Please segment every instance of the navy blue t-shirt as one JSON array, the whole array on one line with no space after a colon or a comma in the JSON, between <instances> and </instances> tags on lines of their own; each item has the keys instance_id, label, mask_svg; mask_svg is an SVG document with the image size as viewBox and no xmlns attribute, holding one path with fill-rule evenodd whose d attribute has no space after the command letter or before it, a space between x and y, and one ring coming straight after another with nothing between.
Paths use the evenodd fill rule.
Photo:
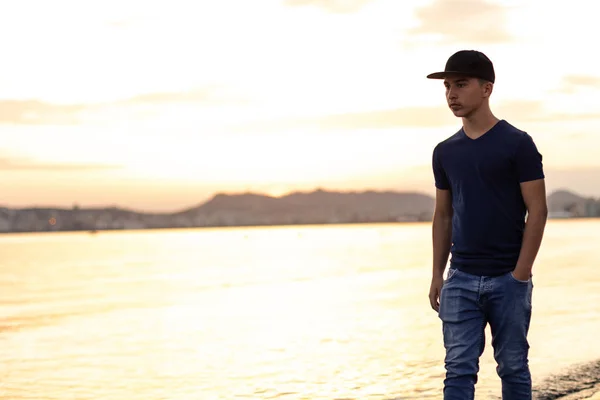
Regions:
<instances>
[{"instance_id":1,"label":"navy blue t-shirt","mask_svg":"<svg viewBox=\"0 0 600 400\"><path fill-rule=\"evenodd\" d=\"M436 188L451 191L453 210L452 228L451 267L477 275L499 275L511 271L515 268L520 252L525 224L526 208L520 189L521 182L544 178L542 157L530 135L516 128L502 119L483 135L476 139L469 138L462 129L436 146L433 152L432 163Z\"/></svg>"}]
</instances>

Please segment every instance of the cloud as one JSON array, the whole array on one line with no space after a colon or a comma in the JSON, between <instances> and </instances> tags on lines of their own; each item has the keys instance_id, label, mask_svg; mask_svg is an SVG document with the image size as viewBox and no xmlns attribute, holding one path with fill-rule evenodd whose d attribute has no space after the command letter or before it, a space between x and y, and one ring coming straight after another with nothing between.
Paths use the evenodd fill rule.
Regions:
<instances>
[{"instance_id":1,"label":"cloud","mask_svg":"<svg viewBox=\"0 0 600 400\"><path fill-rule=\"evenodd\" d=\"M409 35L436 35L441 36L441 42L450 43L463 42L475 44L489 44L506 42L511 40L511 36L505 29L506 8L500 5L480 0L435 0L432 4L417 9L415 15L420 22L419 26L410 30Z\"/></svg>"},{"instance_id":2,"label":"cloud","mask_svg":"<svg viewBox=\"0 0 600 400\"><path fill-rule=\"evenodd\" d=\"M368 3L372 2L374 0L286 0L285 3L290 6L316 6L324 9L329 12L336 13L350 13L358 11Z\"/></svg>"},{"instance_id":3,"label":"cloud","mask_svg":"<svg viewBox=\"0 0 600 400\"><path fill-rule=\"evenodd\" d=\"M563 78L563 82L567 85L576 86L585 86L587 87L592 86L600 88L600 76L582 75L568 75Z\"/></svg>"},{"instance_id":4,"label":"cloud","mask_svg":"<svg viewBox=\"0 0 600 400\"><path fill-rule=\"evenodd\" d=\"M233 127L234 131L246 131L251 130L263 132L276 131L283 131L293 129L304 129L314 127L333 130L340 129L382 129L401 126L413 127L434 126L443 126L448 124L448 116L439 107L410 107L404 108L374 111L333 114L313 117L287 118L260 121Z\"/></svg>"},{"instance_id":5,"label":"cloud","mask_svg":"<svg viewBox=\"0 0 600 400\"><path fill-rule=\"evenodd\" d=\"M244 127L263 131L274 130L297 129L313 127L318 127L326 129L381 129L400 126L442 126L448 124L448 116L443 112L444 110L437 107L410 107L406 108L364 112L344 113L312 117L282 119L270 121L264 121L249 125Z\"/></svg>"},{"instance_id":6,"label":"cloud","mask_svg":"<svg viewBox=\"0 0 600 400\"><path fill-rule=\"evenodd\" d=\"M157 106L175 103L195 103L205 105L246 104L249 100L228 93L222 88L211 86L190 91L170 92L159 92L142 94L128 98L111 102L79 104L55 104L38 100L0 100L0 124L49 125L69 125L81 123L86 114L97 112L117 107L127 107L139 105L150 105ZM133 116L134 111L130 110Z\"/></svg>"},{"instance_id":7,"label":"cloud","mask_svg":"<svg viewBox=\"0 0 600 400\"><path fill-rule=\"evenodd\" d=\"M578 89L600 89L600 76L588 75L568 75L563 78L559 87L557 91L562 93L571 94L575 93Z\"/></svg>"},{"instance_id":8,"label":"cloud","mask_svg":"<svg viewBox=\"0 0 600 400\"><path fill-rule=\"evenodd\" d=\"M17 159L4 157L0 159L0 171L64 171L98 170L117 169L123 168L122 166L116 165L90 164L71 164L49 163L40 163L32 161L28 159Z\"/></svg>"},{"instance_id":9,"label":"cloud","mask_svg":"<svg viewBox=\"0 0 600 400\"><path fill-rule=\"evenodd\" d=\"M206 90L197 90L199 91L177 92L149 93L140 95L124 100L125 103L153 103L176 102L205 102L210 101L213 97L212 91Z\"/></svg>"},{"instance_id":10,"label":"cloud","mask_svg":"<svg viewBox=\"0 0 600 400\"><path fill-rule=\"evenodd\" d=\"M77 123L76 115L87 107L84 105L59 105L47 103L36 100L0 100L0 123L27 124L72 124Z\"/></svg>"},{"instance_id":11,"label":"cloud","mask_svg":"<svg viewBox=\"0 0 600 400\"><path fill-rule=\"evenodd\" d=\"M156 104L163 103L200 103L213 105L218 104L248 103L248 100L228 93L222 88L211 86L189 91L171 92L157 92L138 95L124 100L118 103L131 103L135 104L146 103Z\"/></svg>"},{"instance_id":12,"label":"cloud","mask_svg":"<svg viewBox=\"0 0 600 400\"><path fill-rule=\"evenodd\" d=\"M566 113L562 112L550 111L544 108L544 101L512 101L501 104L495 108L495 114L502 118L531 122L559 122L572 121L595 120L600 120L600 112L596 112Z\"/></svg>"},{"instance_id":13,"label":"cloud","mask_svg":"<svg viewBox=\"0 0 600 400\"><path fill-rule=\"evenodd\" d=\"M235 131L245 131L252 130L264 132L271 131L283 131L292 129L321 128L327 130L373 129L381 129L403 127L430 128L446 126L456 124L457 120L446 107L434 106L421 106L363 112L344 113L302 118L291 118L261 121L234 127ZM500 117L509 120L535 122L545 122L590 119L600 119L600 113L590 113L570 114L545 111L542 101L511 101L492 106L494 113Z\"/></svg>"}]
</instances>

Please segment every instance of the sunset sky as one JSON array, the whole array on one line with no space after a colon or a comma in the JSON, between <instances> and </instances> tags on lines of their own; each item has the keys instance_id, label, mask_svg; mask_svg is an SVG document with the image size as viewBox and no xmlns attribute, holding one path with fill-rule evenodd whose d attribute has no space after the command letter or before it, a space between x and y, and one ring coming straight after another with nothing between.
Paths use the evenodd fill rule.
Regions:
<instances>
[{"instance_id":1,"label":"sunset sky","mask_svg":"<svg viewBox=\"0 0 600 400\"><path fill-rule=\"evenodd\" d=\"M173 211L202 202L215 193L250 191L276 195L319 187L340 190L386 189L434 192L431 159L432 148L461 127L445 104L443 82L424 78L428 73L443 69L448 56L460 49L480 49L494 61L497 79L491 101L494 114L531 134L544 158L548 191L566 187L586 196L600 197L600 59L594 49L600 32L594 1L572 0L567 3L536 0L513 1L285 0L139 1L24 0L4 3L0 16L0 186L0 206L82 206L115 205L142 210Z\"/></svg>"}]
</instances>

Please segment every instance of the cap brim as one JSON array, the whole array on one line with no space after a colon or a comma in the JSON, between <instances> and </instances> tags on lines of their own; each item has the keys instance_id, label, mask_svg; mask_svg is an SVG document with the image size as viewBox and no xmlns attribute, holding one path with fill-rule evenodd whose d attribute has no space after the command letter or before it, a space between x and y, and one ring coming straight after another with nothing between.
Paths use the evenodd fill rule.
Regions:
<instances>
[{"instance_id":1,"label":"cap brim","mask_svg":"<svg viewBox=\"0 0 600 400\"><path fill-rule=\"evenodd\" d=\"M454 71L445 71L441 72L437 72L427 75L427 78L432 79L444 79L449 76L454 75L467 76L468 74L464 72Z\"/></svg>"}]
</instances>

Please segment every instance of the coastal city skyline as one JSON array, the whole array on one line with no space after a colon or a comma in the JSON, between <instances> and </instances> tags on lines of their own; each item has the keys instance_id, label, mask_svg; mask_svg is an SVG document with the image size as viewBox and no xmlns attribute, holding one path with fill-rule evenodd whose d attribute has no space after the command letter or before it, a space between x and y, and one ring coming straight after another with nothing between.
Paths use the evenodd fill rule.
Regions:
<instances>
[{"instance_id":1,"label":"coastal city skyline","mask_svg":"<svg viewBox=\"0 0 600 400\"><path fill-rule=\"evenodd\" d=\"M308 192L297 192L278 197L250 193L233 195L218 194L205 202L169 212L155 213L115 206L88 208L75 204L71 207L38 207L19 209L0 207L0 233L23 232L81 231L96 232L100 230L222 227L341 224L375 223L426 222L433 218L435 198L422 193L412 192L384 191L340 192L321 190ZM600 199L583 197L570 191L551 192L547 197L550 219L600 218Z\"/></svg>"},{"instance_id":2,"label":"coastal city skyline","mask_svg":"<svg viewBox=\"0 0 600 400\"><path fill-rule=\"evenodd\" d=\"M5 51L0 84L0 184L3 189L0 206L16 208L34 206L70 207L75 203L83 207L111 205L150 212L172 211L205 201L217 193L256 193L277 196L296 191L327 190L343 191L388 190L434 194L431 160L432 147L461 128L460 123L445 106L443 83L425 79L426 74L442 69L449 55L460 49L479 49L494 61L497 79L490 103L495 114L531 134L544 158L548 192L567 189L587 197L600 197L600 136L600 112L596 104L600 88L600 61L589 49L596 23L591 3L580 0L569 2L569 9L578 11L565 16L564 5L536 0L518 1L432 0L427 2L387 0L289 0L196 2L182 1L141 3L130 0L83 3L72 0L36 2L34 14L29 0L9 5L0 16L0 31ZM463 14L469 12L471 24L461 24Z\"/></svg>"},{"instance_id":3,"label":"coastal city skyline","mask_svg":"<svg viewBox=\"0 0 600 400\"><path fill-rule=\"evenodd\" d=\"M351 188L333 189L322 187L309 187L305 189L300 188L286 192L278 193L274 194L267 191L241 190L219 191L208 193L202 197L184 204L170 208L164 208L156 209L130 206L112 201L107 201L103 203L83 204L75 200L61 204L51 203L44 201L43 197L25 204L16 206L6 203L0 203L0 209L62 209L66 210L73 209L108 209L113 208L151 214L156 213L176 213L205 204L216 198L223 196L232 198L248 196L264 197L276 199L280 199L296 195L307 195L321 192L345 195L351 195L369 193L374 193L378 194L389 193L424 196L426 197L435 198L435 192L424 190L406 190L395 188L369 188L355 189ZM548 198L554 194L559 193L569 193L582 199L586 199L600 202L600 196L588 195L579 191L573 190L569 187L561 187L547 191Z\"/></svg>"}]
</instances>

